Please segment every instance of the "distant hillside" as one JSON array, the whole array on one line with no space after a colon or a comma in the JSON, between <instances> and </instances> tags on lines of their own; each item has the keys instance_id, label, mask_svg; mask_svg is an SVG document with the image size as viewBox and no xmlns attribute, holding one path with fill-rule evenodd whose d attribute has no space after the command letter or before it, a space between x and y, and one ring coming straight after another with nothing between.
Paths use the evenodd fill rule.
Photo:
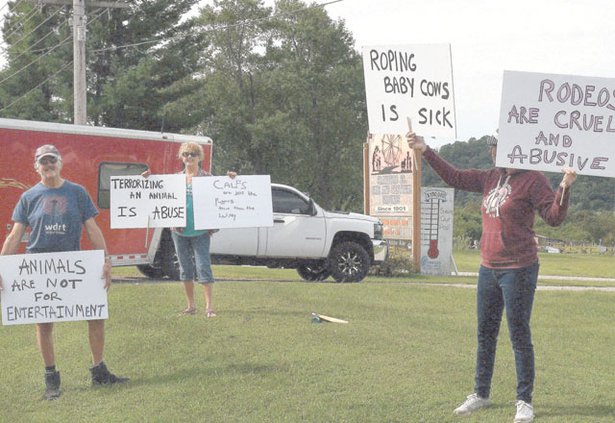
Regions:
<instances>
[{"instance_id":1,"label":"distant hillside","mask_svg":"<svg viewBox=\"0 0 615 423\"><path fill-rule=\"evenodd\" d=\"M615 211L615 179L585 176L579 176L573 187L573 192L571 210L576 211L584 210L599 211ZM479 140L472 138L466 142L457 142L443 146L439 150L440 155L458 168L488 168L492 166L491 158L485 141L486 136ZM423 168L423 186L446 186L441 180L425 162ZM457 191L455 197L455 205L463 206L471 202L479 202L482 195ZM561 182L561 173L545 173L550 180L554 188Z\"/></svg>"}]
</instances>

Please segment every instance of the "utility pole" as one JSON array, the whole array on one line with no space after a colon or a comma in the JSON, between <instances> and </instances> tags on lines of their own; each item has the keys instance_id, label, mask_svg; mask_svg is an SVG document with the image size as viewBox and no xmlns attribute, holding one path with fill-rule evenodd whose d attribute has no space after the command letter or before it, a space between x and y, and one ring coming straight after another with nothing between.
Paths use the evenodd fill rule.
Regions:
<instances>
[{"instance_id":1,"label":"utility pole","mask_svg":"<svg viewBox=\"0 0 615 423\"><path fill-rule=\"evenodd\" d=\"M87 124L87 95L86 72L86 50L85 46L86 40L86 29L87 17L85 11L86 7L86 0L31 0L40 4L73 5L73 55L74 73L73 77L74 89L74 124L79 125L83 125ZM104 1L88 1L87 6L91 7L108 8L130 8L128 3Z\"/></svg>"},{"instance_id":2,"label":"utility pole","mask_svg":"<svg viewBox=\"0 0 615 423\"><path fill-rule=\"evenodd\" d=\"M86 22L85 7L85 0L73 0L73 68L74 72L73 76L74 90L74 125L85 125L87 122L87 91L85 61Z\"/></svg>"}]
</instances>

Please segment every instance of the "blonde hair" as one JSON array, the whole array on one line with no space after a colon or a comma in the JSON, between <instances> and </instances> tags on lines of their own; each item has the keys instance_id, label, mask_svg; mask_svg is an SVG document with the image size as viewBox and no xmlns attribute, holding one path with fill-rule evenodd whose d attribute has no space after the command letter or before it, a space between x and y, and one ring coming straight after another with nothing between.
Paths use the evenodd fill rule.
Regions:
<instances>
[{"instance_id":1,"label":"blonde hair","mask_svg":"<svg viewBox=\"0 0 615 423\"><path fill-rule=\"evenodd\" d=\"M195 142L184 142L186 143L182 143L179 149L178 156L179 159L182 159L182 154L185 152L198 153L199 162L200 162L204 160L204 153L203 149L201 145Z\"/></svg>"}]
</instances>

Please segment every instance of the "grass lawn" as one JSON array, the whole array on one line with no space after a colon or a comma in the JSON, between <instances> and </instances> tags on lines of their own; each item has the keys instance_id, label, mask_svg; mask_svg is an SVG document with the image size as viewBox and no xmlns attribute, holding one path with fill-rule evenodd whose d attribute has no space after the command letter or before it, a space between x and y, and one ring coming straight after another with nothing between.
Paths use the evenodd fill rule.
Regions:
<instances>
[{"instance_id":1,"label":"grass lawn","mask_svg":"<svg viewBox=\"0 0 615 423\"><path fill-rule=\"evenodd\" d=\"M494 406L466 419L455 418L451 411L472 391L475 344L474 289L371 281L358 284L312 283L264 281L222 281L214 289L219 318L206 319L199 301L199 315L179 317L175 314L184 306L182 289L178 283L117 283L109 293L111 319L107 323L106 361L113 372L133 378L124 386L94 389L89 386L87 332L83 322L57 324L55 334L58 366L63 378L63 395L57 402L42 402L42 363L34 345L33 326L0 327L0 356L3 362L0 383L0 422L352 422L508 422L514 417L515 381L513 360L506 327L502 328L493 387ZM537 292L533 320L537 375L534 404L538 422L615 422L615 366L613 318L615 314L615 292ZM349 320L350 324L311 323L310 312L315 311ZM261 269L263 277L274 280L280 271Z\"/></svg>"}]
</instances>

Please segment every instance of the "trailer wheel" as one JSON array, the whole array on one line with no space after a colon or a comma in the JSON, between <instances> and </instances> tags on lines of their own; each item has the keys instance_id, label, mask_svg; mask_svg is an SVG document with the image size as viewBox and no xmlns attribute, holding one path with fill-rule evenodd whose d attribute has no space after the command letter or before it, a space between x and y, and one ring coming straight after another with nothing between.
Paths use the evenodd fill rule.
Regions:
<instances>
[{"instance_id":1,"label":"trailer wheel","mask_svg":"<svg viewBox=\"0 0 615 423\"><path fill-rule=\"evenodd\" d=\"M369 255L362 245L356 242L350 241L345 241L335 245L331 251L329 257L329 269L336 282L359 282L363 280L367 274L371 263Z\"/></svg>"},{"instance_id":2,"label":"trailer wheel","mask_svg":"<svg viewBox=\"0 0 615 423\"><path fill-rule=\"evenodd\" d=\"M159 249L157 255L160 254L160 268L165 276L172 280L179 280L180 275L179 264L174 245L170 232L166 229L163 233Z\"/></svg>"},{"instance_id":3,"label":"trailer wheel","mask_svg":"<svg viewBox=\"0 0 615 423\"><path fill-rule=\"evenodd\" d=\"M161 268L152 266L152 265L145 264L143 265L137 265L137 269L145 276L154 279L158 279L162 278L166 275L165 274Z\"/></svg>"},{"instance_id":4,"label":"trailer wheel","mask_svg":"<svg viewBox=\"0 0 615 423\"><path fill-rule=\"evenodd\" d=\"M307 281L322 281L328 278L331 274L327 266L326 260L322 262L315 262L307 264L302 264L297 267L297 272L301 277L303 279Z\"/></svg>"}]
</instances>

